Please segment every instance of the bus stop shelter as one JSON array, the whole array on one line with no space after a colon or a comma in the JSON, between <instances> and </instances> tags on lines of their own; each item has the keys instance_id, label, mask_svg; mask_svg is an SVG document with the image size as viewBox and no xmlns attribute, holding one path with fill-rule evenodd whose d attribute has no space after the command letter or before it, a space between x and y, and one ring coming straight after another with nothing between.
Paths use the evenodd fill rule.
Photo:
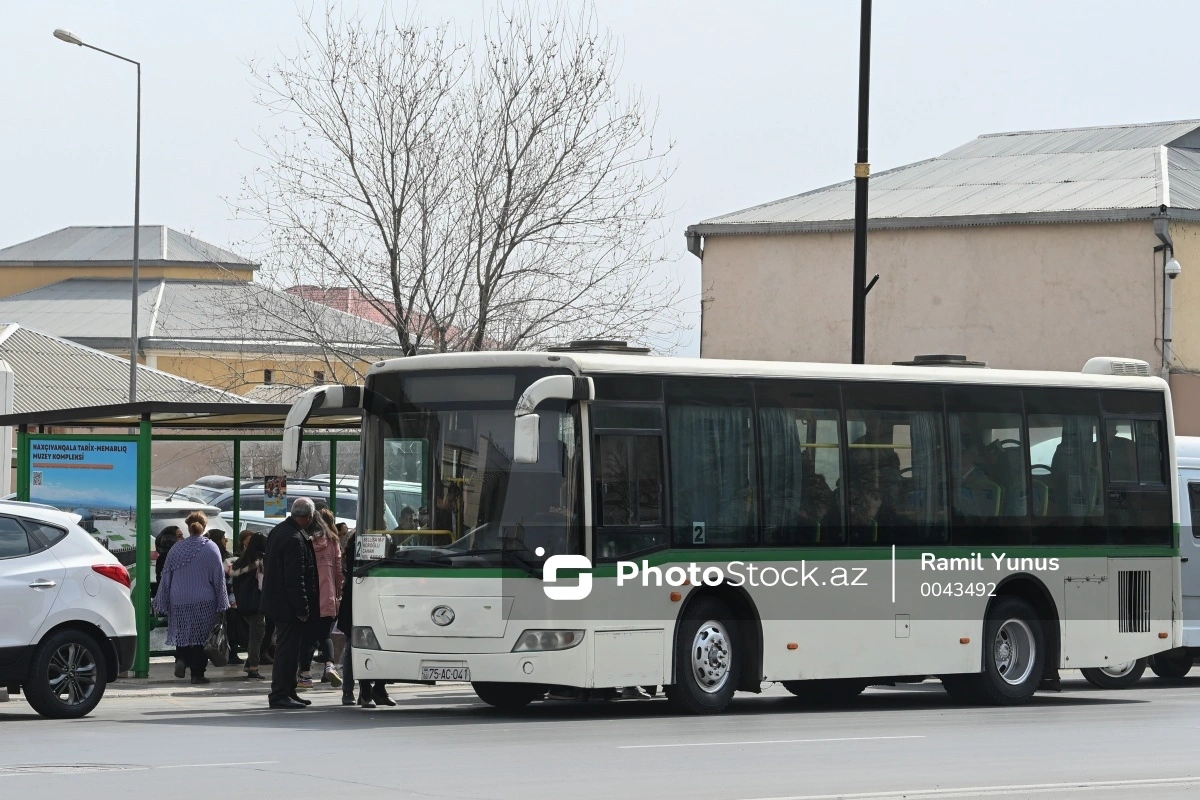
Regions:
<instances>
[{"instance_id":1,"label":"bus stop shelter","mask_svg":"<svg viewBox=\"0 0 1200 800\"><path fill-rule=\"evenodd\" d=\"M131 521L135 524L136 555L133 573L133 598L137 620L138 641L133 670L135 678L148 677L150 653L149 634L155 623L151 607L151 508L152 444L157 441L229 442L233 450L233 529L239 530L242 443L280 441L289 403L197 403L148 401L115 405L0 415L0 428L11 427L17 431L17 500L30 501L47 472L79 471L100 499L107 486L135 499ZM334 412L315 412L306 425L305 442L329 442L329 508L336 513L338 484L337 453L339 442L358 442L362 415L341 409Z\"/></svg>"}]
</instances>

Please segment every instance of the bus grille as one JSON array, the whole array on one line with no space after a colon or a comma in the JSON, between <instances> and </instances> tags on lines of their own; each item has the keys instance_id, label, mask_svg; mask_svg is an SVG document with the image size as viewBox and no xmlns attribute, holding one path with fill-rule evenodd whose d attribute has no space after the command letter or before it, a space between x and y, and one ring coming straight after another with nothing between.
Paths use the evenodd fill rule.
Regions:
<instances>
[{"instance_id":1,"label":"bus grille","mask_svg":"<svg viewBox=\"0 0 1200 800\"><path fill-rule=\"evenodd\" d=\"M1119 632L1148 632L1150 628L1150 570L1127 571L1118 571L1118 616Z\"/></svg>"}]
</instances>

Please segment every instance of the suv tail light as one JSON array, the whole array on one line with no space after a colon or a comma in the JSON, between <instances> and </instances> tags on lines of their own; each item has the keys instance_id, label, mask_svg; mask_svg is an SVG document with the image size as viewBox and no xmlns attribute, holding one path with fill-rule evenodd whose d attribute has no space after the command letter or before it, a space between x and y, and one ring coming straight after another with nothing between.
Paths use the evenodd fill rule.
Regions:
<instances>
[{"instance_id":1,"label":"suv tail light","mask_svg":"<svg viewBox=\"0 0 1200 800\"><path fill-rule=\"evenodd\" d=\"M101 575L117 582L121 584L127 588L131 588L131 579L128 571L125 566L118 564L104 564L100 565L93 565L92 570Z\"/></svg>"}]
</instances>

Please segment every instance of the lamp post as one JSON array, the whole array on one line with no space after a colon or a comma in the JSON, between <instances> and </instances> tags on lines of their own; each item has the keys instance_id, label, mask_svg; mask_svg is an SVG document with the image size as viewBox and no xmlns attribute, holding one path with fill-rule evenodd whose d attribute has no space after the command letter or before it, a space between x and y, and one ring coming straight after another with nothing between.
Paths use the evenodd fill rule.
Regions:
<instances>
[{"instance_id":1,"label":"lamp post","mask_svg":"<svg viewBox=\"0 0 1200 800\"><path fill-rule=\"evenodd\" d=\"M86 43L72 32L65 29L56 29L53 35L61 41L94 50L134 65L137 71L136 139L135 144L135 183L133 245L130 352L129 402L133 403L136 399L138 340L139 266L140 257L139 246L140 222L140 149L141 127L141 63L131 59Z\"/></svg>"},{"instance_id":2,"label":"lamp post","mask_svg":"<svg viewBox=\"0 0 1200 800\"><path fill-rule=\"evenodd\" d=\"M871 18L871 0L861 0L860 46L857 159L855 166L855 214L853 268L852 342L851 364L865 364L865 309L866 295L870 288L866 282L866 268L869 165L868 160L868 130Z\"/></svg>"}]
</instances>

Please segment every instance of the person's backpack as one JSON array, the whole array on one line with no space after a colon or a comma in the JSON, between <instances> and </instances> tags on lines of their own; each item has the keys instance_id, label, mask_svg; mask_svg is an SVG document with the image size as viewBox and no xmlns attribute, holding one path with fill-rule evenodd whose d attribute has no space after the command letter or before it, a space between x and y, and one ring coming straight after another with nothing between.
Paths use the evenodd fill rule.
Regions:
<instances>
[{"instance_id":1,"label":"person's backpack","mask_svg":"<svg viewBox=\"0 0 1200 800\"><path fill-rule=\"evenodd\" d=\"M233 579L233 588L237 603L238 610L244 614L258 614L261 608L262 593L259 583L258 570L252 569Z\"/></svg>"}]
</instances>

